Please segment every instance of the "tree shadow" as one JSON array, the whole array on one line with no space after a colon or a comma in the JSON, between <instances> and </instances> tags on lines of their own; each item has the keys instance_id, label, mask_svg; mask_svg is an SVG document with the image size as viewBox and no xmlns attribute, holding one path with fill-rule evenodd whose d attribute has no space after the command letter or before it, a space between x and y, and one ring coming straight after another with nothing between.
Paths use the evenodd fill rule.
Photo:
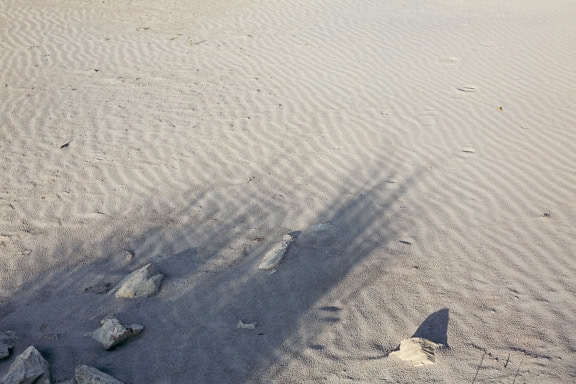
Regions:
<instances>
[{"instance_id":1,"label":"tree shadow","mask_svg":"<svg viewBox=\"0 0 576 384\"><path fill-rule=\"evenodd\" d=\"M32 343L49 356L55 380L70 378L76 365L91 364L126 382L180 383L187 382L217 383L255 381L282 358L281 345L299 330L301 317L343 279L353 268L397 236L406 224L398 203L420 174L413 175L391 189L390 180L396 176L377 170L365 186L344 181L338 198L316 217L315 224L305 228L285 228L282 221L290 205L261 200L261 191L253 189L232 194L228 191L186 197L183 209L149 223L147 229L136 233L129 230L112 233L94 245L76 241L57 251L63 254L100 250L88 263L71 266L37 277L13 296L10 304L1 310L0 329L13 329L20 336L16 348L17 353ZM126 273L150 261L154 262L166 276L159 295L143 300L123 300L85 290L96 284L115 283ZM147 329L139 338L110 352L104 350L87 336L106 314L115 314L122 322L143 324ZM291 232L297 235L276 273L258 270L258 265L266 251L285 234ZM432 314L414 334L433 340L446 341L448 309ZM328 322L337 319L338 307L324 306ZM238 320L258 323L256 330L237 329ZM197 206L203 206L202 211L192 214ZM4 363L0 368L0 376L8 365Z\"/></svg>"}]
</instances>

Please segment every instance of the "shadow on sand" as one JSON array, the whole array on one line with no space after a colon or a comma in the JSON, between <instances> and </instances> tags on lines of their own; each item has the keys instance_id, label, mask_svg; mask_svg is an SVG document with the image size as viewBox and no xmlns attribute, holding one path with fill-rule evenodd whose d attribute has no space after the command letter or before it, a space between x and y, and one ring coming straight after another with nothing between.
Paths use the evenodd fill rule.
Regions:
<instances>
[{"instance_id":1,"label":"shadow on sand","mask_svg":"<svg viewBox=\"0 0 576 384\"><path fill-rule=\"evenodd\" d=\"M86 264L69 266L36 278L15 294L1 312L0 329L13 329L19 336L15 355L33 343L50 360L55 381L70 378L76 365L89 364L105 371L128 383L224 383L256 381L272 367L281 363L284 343L303 325L299 321L306 312L316 309L337 319L338 306L325 305L315 308L319 300L333 289L354 267L395 238L406 225L399 202L414 181L417 175L391 186L394 175L377 172L366 186L349 183L312 224L327 224L305 228L285 228L284 218L291 207L289 202L263 201L257 190L203 194L183 198L182 208L163 217L140 215L137 220L148 222L144 231L116 230L96 243L73 241L60 251L63 257L74 252L93 252ZM114 284L126 273L150 261L154 262L166 276L159 295L143 300L123 300L91 292L89 288L102 283ZM140 337L108 353L86 335L98 326L99 319L114 313L122 322L143 324L147 329ZM298 236L288 251L278 271L273 273L258 270L257 266L265 252L285 234L297 230ZM414 335L447 344L448 309L444 309L429 316ZM236 329L238 320L259 323L255 330ZM1 375L10 364L4 361L0 366Z\"/></svg>"},{"instance_id":2,"label":"shadow on sand","mask_svg":"<svg viewBox=\"0 0 576 384\"><path fill-rule=\"evenodd\" d=\"M423 338L445 346L445 347L449 347L447 334L449 319L449 308L444 308L433 313L427 317L414 333L412 337Z\"/></svg>"}]
</instances>

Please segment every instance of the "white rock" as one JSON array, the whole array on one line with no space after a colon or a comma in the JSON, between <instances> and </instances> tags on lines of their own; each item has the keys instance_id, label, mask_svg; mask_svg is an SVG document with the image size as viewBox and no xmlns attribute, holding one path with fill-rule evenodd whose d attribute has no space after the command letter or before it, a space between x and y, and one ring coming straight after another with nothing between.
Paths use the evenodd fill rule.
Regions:
<instances>
[{"instance_id":1,"label":"white rock","mask_svg":"<svg viewBox=\"0 0 576 384\"><path fill-rule=\"evenodd\" d=\"M152 296L158 292L163 276L153 264L149 263L128 275L117 284L108 294L113 294L117 297L122 298L135 298Z\"/></svg>"},{"instance_id":2,"label":"white rock","mask_svg":"<svg viewBox=\"0 0 576 384\"><path fill-rule=\"evenodd\" d=\"M144 328L142 325L134 324L127 326L121 324L118 319L111 317L107 317L101 321L101 327L92 332L92 338L102 344L105 349L111 349L125 341L143 332Z\"/></svg>"},{"instance_id":3,"label":"white rock","mask_svg":"<svg viewBox=\"0 0 576 384\"><path fill-rule=\"evenodd\" d=\"M293 239L292 235L284 235L282 241L274 245L265 255L260 265L259 264L259 269L264 270L271 270L277 268L284 256Z\"/></svg>"},{"instance_id":4,"label":"white rock","mask_svg":"<svg viewBox=\"0 0 576 384\"><path fill-rule=\"evenodd\" d=\"M257 325L257 322L245 323L241 320L239 320L236 327L240 329L255 329Z\"/></svg>"},{"instance_id":5,"label":"white rock","mask_svg":"<svg viewBox=\"0 0 576 384\"><path fill-rule=\"evenodd\" d=\"M1 381L2 384L51 384L50 375L49 364L33 346L29 346L26 350L16 357L9 369L8 372Z\"/></svg>"},{"instance_id":6,"label":"white rock","mask_svg":"<svg viewBox=\"0 0 576 384\"><path fill-rule=\"evenodd\" d=\"M10 331L6 331L4 332L0 332L0 360L4 359L8 357L10 353L10 350L13 348L15 339L16 339L14 332Z\"/></svg>"},{"instance_id":7,"label":"white rock","mask_svg":"<svg viewBox=\"0 0 576 384\"><path fill-rule=\"evenodd\" d=\"M390 355L411 363L415 366L424 365L430 365L435 364L435 351L443 346L442 344L438 344L423 338L409 338L401 341L399 351L392 352Z\"/></svg>"},{"instance_id":8,"label":"white rock","mask_svg":"<svg viewBox=\"0 0 576 384\"><path fill-rule=\"evenodd\" d=\"M95 368L85 365L80 365L75 370L75 383L78 384L123 384L122 382L107 374L100 371Z\"/></svg>"}]
</instances>

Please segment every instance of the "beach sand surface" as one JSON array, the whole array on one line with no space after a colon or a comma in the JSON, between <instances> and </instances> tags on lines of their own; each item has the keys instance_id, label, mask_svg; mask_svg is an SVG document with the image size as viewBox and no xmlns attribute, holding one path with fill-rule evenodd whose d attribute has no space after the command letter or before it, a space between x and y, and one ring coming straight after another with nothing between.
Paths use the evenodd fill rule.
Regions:
<instances>
[{"instance_id":1,"label":"beach sand surface","mask_svg":"<svg viewBox=\"0 0 576 384\"><path fill-rule=\"evenodd\" d=\"M10 358L0 362L1 378L17 355L33 344L49 362L54 382L70 380L77 365L91 365L126 383L377 383L568 383L576 378L576 72L576 4L572 1L346 0L155 0L0 0L0 331L12 330L19 336ZM150 298L120 299L103 293L131 272L152 261L165 276L159 292ZM143 324L144 333L108 352L89 336L109 314L126 324ZM413 335L442 344L434 365L415 367L388 354ZM288 235L292 237L276 271L258 269L263 258Z\"/></svg>"}]
</instances>

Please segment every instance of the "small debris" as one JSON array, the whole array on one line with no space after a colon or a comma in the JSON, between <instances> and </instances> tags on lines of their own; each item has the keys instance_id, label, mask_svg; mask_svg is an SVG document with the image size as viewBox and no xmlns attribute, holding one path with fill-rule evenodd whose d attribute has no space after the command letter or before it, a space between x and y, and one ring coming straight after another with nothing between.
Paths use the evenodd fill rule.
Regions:
<instances>
[{"instance_id":1,"label":"small debris","mask_svg":"<svg viewBox=\"0 0 576 384\"><path fill-rule=\"evenodd\" d=\"M104 294L108 292L109 292L112 287L112 283L108 282L102 282L92 286L90 286L84 289L84 292L91 293L100 294Z\"/></svg>"},{"instance_id":2,"label":"small debris","mask_svg":"<svg viewBox=\"0 0 576 384\"><path fill-rule=\"evenodd\" d=\"M271 270L276 269L282 260L288 248L293 241L293 237L290 235L284 235L282 241L274 245L265 255L262 262L259 266L259 269L264 270Z\"/></svg>"},{"instance_id":3,"label":"small debris","mask_svg":"<svg viewBox=\"0 0 576 384\"><path fill-rule=\"evenodd\" d=\"M249 329L253 330L256 328L257 324L257 322L247 323L245 323L241 320L239 320L236 326L239 329Z\"/></svg>"},{"instance_id":4,"label":"small debris","mask_svg":"<svg viewBox=\"0 0 576 384\"><path fill-rule=\"evenodd\" d=\"M6 331L4 332L0 332L0 360L7 358L10 354L10 350L14 347L14 342L16 339L15 333L12 331Z\"/></svg>"},{"instance_id":5,"label":"small debris","mask_svg":"<svg viewBox=\"0 0 576 384\"><path fill-rule=\"evenodd\" d=\"M552 216L551 213L552 212L547 211L543 213L543 217L550 218Z\"/></svg>"},{"instance_id":6,"label":"small debris","mask_svg":"<svg viewBox=\"0 0 576 384\"><path fill-rule=\"evenodd\" d=\"M68 148L71 143L71 140L69 141L64 144L60 146L60 149L64 149Z\"/></svg>"},{"instance_id":7,"label":"small debris","mask_svg":"<svg viewBox=\"0 0 576 384\"><path fill-rule=\"evenodd\" d=\"M401 341L399 351L392 352L389 356L394 356L402 360L410 362L415 366L435 364L435 351L444 346L441 344L435 343L426 339L420 338L409 338Z\"/></svg>"},{"instance_id":8,"label":"small debris","mask_svg":"<svg viewBox=\"0 0 576 384\"><path fill-rule=\"evenodd\" d=\"M142 325L134 324L127 326L122 325L119 320L113 317L107 317L101 321L101 327L92 332L92 338L100 343L108 350L113 348L129 339L134 337L143 332L144 328Z\"/></svg>"},{"instance_id":9,"label":"small debris","mask_svg":"<svg viewBox=\"0 0 576 384\"><path fill-rule=\"evenodd\" d=\"M34 346L30 346L23 352L17 356L4 377L1 382L3 384L51 384L49 364L36 349Z\"/></svg>"},{"instance_id":10,"label":"small debris","mask_svg":"<svg viewBox=\"0 0 576 384\"><path fill-rule=\"evenodd\" d=\"M332 228L333 225L331 223L325 222L327 223L319 223L311 226L310 229L311 232L321 231L325 231L331 228Z\"/></svg>"},{"instance_id":11,"label":"small debris","mask_svg":"<svg viewBox=\"0 0 576 384\"><path fill-rule=\"evenodd\" d=\"M113 294L119 298L131 298L129 299L152 296L157 293L164 275L160 273L156 267L151 263L146 265L133 272L120 281L108 294Z\"/></svg>"},{"instance_id":12,"label":"small debris","mask_svg":"<svg viewBox=\"0 0 576 384\"><path fill-rule=\"evenodd\" d=\"M471 85L469 86L467 86L457 87L457 90L463 92L468 93L472 93L476 91L476 87Z\"/></svg>"},{"instance_id":13,"label":"small debris","mask_svg":"<svg viewBox=\"0 0 576 384\"><path fill-rule=\"evenodd\" d=\"M100 371L95 368L85 365L79 365L75 370L75 383L78 384L123 384L122 382L107 374Z\"/></svg>"},{"instance_id":14,"label":"small debris","mask_svg":"<svg viewBox=\"0 0 576 384\"><path fill-rule=\"evenodd\" d=\"M503 107L502 106L498 106L498 108L496 108L500 111L503 111Z\"/></svg>"}]
</instances>

